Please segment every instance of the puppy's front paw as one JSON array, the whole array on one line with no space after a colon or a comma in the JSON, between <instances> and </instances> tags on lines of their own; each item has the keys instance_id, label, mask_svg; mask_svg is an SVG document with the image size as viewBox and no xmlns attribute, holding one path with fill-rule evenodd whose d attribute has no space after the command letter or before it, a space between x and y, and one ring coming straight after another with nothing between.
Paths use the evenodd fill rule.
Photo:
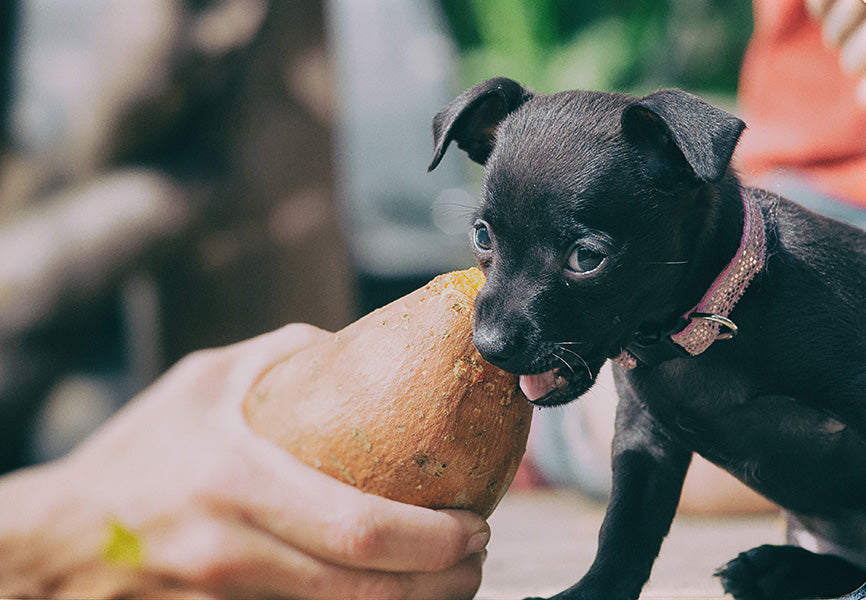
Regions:
<instances>
[{"instance_id":1,"label":"puppy's front paw","mask_svg":"<svg viewBox=\"0 0 866 600\"><path fill-rule=\"evenodd\" d=\"M715 572L725 591L738 600L797 600L819 597L826 598L840 596L857 587L866 575L862 570L837 557L826 555L818 555L798 547L764 545L742 553Z\"/></svg>"},{"instance_id":2,"label":"puppy's front paw","mask_svg":"<svg viewBox=\"0 0 866 600\"><path fill-rule=\"evenodd\" d=\"M715 571L715 576L719 578L724 591L732 596L737 600L768 600L768 588L774 587L774 582L778 579L779 575L772 572L765 572L765 566L761 564L760 555L761 550L770 546L763 546L742 553Z\"/></svg>"}]
</instances>

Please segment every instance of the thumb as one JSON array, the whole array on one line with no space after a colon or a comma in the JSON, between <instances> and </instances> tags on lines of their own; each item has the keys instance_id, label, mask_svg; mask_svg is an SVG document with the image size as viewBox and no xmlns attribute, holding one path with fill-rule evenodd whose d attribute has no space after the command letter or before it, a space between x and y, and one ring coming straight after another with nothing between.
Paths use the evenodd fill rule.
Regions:
<instances>
[{"instance_id":1,"label":"thumb","mask_svg":"<svg viewBox=\"0 0 866 600\"><path fill-rule=\"evenodd\" d=\"M366 493L310 467L269 441L259 438L236 446L231 465L222 465L226 469L236 469L235 475L223 473L236 481L253 478L250 485L235 485L224 489L225 495L219 500L256 527L302 551L330 563L355 568L399 572L441 571L482 550L490 538L490 527L482 517L465 510L434 510L402 503Z\"/></svg>"}]
</instances>

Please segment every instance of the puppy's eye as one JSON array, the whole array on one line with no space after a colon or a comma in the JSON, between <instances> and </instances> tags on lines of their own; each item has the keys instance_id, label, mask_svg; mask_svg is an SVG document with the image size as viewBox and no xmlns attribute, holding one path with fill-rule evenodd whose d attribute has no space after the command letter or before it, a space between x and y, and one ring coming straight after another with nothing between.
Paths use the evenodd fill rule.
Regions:
<instances>
[{"instance_id":1,"label":"puppy's eye","mask_svg":"<svg viewBox=\"0 0 866 600\"><path fill-rule=\"evenodd\" d=\"M475 248L479 251L486 252L492 250L492 242L487 225L483 223L478 223L473 227L472 237L472 241Z\"/></svg>"},{"instance_id":2,"label":"puppy's eye","mask_svg":"<svg viewBox=\"0 0 866 600\"><path fill-rule=\"evenodd\" d=\"M569 256L567 263L567 269L575 273L584 274L593 271L601 265L605 258L605 254L596 250L578 245L576 245Z\"/></svg>"}]
</instances>

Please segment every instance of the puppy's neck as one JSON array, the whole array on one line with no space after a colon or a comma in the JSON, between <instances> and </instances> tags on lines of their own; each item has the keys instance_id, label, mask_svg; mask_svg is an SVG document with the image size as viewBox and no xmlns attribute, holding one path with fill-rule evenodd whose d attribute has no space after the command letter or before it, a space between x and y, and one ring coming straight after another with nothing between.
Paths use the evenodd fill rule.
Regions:
<instances>
[{"instance_id":1,"label":"puppy's neck","mask_svg":"<svg viewBox=\"0 0 866 600\"><path fill-rule=\"evenodd\" d=\"M694 192L695 221L692 225L695 243L689 269L681 287L677 294L677 305L673 311L677 314L682 314L696 305L735 256L740 245L743 231L745 216L739 180L730 172L720 183L703 186Z\"/></svg>"},{"instance_id":2,"label":"puppy's neck","mask_svg":"<svg viewBox=\"0 0 866 600\"><path fill-rule=\"evenodd\" d=\"M635 368L638 364L653 365L678 357L701 354L718 339L730 339L737 333L737 326L728 316L752 279L763 267L765 252L765 228L761 209L733 177L724 186L703 188L689 199L695 216L693 226L695 232L694 243L687 273L675 290L676 306L667 317L661 330L650 324L639 329L635 340L614 360L626 369ZM698 205L704 201L703 211ZM687 226L685 233L692 233Z\"/></svg>"}]
</instances>

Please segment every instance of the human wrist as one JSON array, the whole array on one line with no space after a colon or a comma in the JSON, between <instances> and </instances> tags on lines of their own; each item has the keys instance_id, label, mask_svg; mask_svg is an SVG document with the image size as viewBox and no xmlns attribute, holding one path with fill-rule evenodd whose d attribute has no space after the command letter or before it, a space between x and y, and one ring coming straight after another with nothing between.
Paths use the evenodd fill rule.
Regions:
<instances>
[{"instance_id":1,"label":"human wrist","mask_svg":"<svg viewBox=\"0 0 866 600\"><path fill-rule=\"evenodd\" d=\"M63 586L65 577L92 559L82 550L91 545L98 546L99 528L87 526L88 516L75 508L77 503L69 502L69 497L75 494L75 482L69 479L65 461L20 470L5 477L0 485L0 505L16 509L0 512L0 579L0 597L51 597L55 590Z\"/></svg>"},{"instance_id":2,"label":"human wrist","mask_svg":"<svg viewBox=\"0 0 866 600\"><path fill-rule=\"evenodd\" d=\"M56 474L54 465L28 468L5 476L0 487L0 505L13 509L0 512L0 555L3 559L0 563L0 596L31 596L49 595L51 583L50 565L45 559L47 538L50 534L52 522L50 516L54 511L52 505L56 504L56 493L48 483Z\"/></svg>"}]
</instances>

